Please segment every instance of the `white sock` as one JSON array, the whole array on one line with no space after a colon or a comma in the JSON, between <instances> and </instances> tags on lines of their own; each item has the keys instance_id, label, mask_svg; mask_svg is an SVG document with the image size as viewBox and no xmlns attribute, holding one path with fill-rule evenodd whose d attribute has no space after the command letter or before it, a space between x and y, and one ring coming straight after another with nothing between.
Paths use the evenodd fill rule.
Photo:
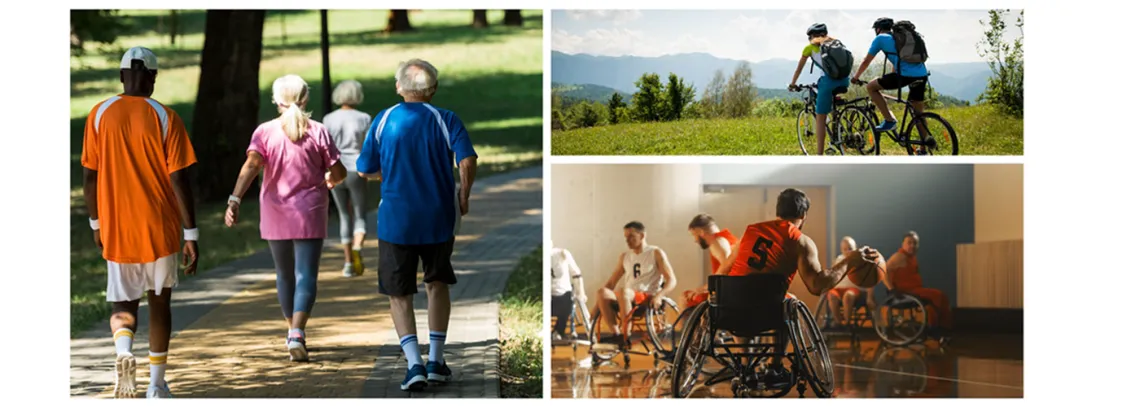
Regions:
<instances>
[{"instance_id":1,"label":"white sock","mask_svg":"<svg viewBox=\"0 0 1140 407\"><path fill-rule=\"evenodd\" d=\"M407 360L409 369L416 364L423 365L424 363L418 349L418 339L416 334L409 334L400 338L400 343Z\"/></svg>"},{"instance_id":2,"label":"white sock","mask_svg":"<svg viewBox=\"0 0 1140 407\"><path fill-rule=\"evenodd\" d=\"M446 332L437 332L433 331L429 333L429 341L430 345L429 352L429 361L438 362L444 365L443 352L443 347L446 337Z\"/></svg>"},{"instance_id":3,"label":"white sock","mask_svg":"<svg viewBox=\"0 0 1140 407\"><path fill-rule=\"evenodd\" d=\"M133 344L133 336L134 332L130 329L126 328L120 328L114 332L113 338L117 355L121 356L126 355L131 355L132 353L131 349Z\"/></svg>"},{"instance_id":4,"label":"white sock","mask_svg":"<svg viewBox=\"0 0 1140 407\"><path fill-rule=\"evenodd\" d=\"M149 352L150 368L150 387L161 387L165 382L164 374L166 370L167 352Z\"/></svg>"},{"instance_id":5,"label":"white sock","mask_svg":"<svg viewBox=\"0 0 1140 407\"><path fill-rule=\"evenodd\" d=\"M288 338L298 338L303 339L305 338L304 331L300 329L291 328L288 332Z\"/></svg>"}]
</instances>

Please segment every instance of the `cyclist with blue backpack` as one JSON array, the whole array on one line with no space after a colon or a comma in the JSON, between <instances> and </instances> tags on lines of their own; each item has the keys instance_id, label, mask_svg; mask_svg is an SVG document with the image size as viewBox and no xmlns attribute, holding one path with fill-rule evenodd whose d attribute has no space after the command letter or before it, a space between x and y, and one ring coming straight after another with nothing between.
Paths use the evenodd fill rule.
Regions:
<instances>
[{"instance_id":1,"label":"cyclist with blue backpack","mask_svg":"<svg viewBox=\"0 0 1140 407\"><path fill-rule=\"evenodd\" d=\"M833 109L834 99L837 89L844 93L850 84L849 76L853 65L853 57L849 50L838 40L828 35L827 26L822 23L817 23L808 28L807 35L810 42L803 50L793 77L789 90L793 91L797 88L796 83L806 62L810 58L814 67L819 67L824 73L817 82L818 87L815 102L815 133L817 140L817 154L823 155L827 135L825 127L827 116Z\"/></svg>"},{"instance_id":2,"label":"cyclist with blue backpack","mask_svg":"<svg viewBox=\"0 0 1140 407\"><path fill-rule=\"evenodd\" d=\"M915 26L909 21L894 22L891 18L882 17L876 20L872 27L876 34L869 51L854 76L857 80L873 61L881 50L894 68L891 72L866 84L866 88L871 99L885 119L875 128L876 132L889 131L894 130L897 125L897 121L880 91L900 89L905 86L910 87L907 99L920 115L924 110L924 102L927 85L926 80L929 74L925 64L928 57L924 40L915 30Z\"/></svg>"}]
</instances>

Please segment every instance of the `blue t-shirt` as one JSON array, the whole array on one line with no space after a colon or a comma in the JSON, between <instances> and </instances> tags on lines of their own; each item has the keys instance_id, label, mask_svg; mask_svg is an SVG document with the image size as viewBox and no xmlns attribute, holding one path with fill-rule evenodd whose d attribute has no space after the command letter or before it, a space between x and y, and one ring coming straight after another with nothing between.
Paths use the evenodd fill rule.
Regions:
<instances>
[{"instance_id":1,"label":"blue t-shirt","mask_svg":"<svg viewBox=\"0 0 1140 407\"><path fill-rule=\"evenodd\" d=\"M459 223L458 197L453 173L454 165L466 158L476 155L464 125L455 113L424 103L400 103L377 115L369 130L356 165L359 172L368 174L381 173L381 200L378 210L378 238L389 243L411 245L444 243L455 236Z\"/></svg>"},{"instance_id":2,"label":"blue t-shirt","mask_svg":"<svg viewBox=\"0 0 1140 407\"><path fill-rule=\"evenodd\" d=\"M905 77L925 77L928 73L924 64L917 64L909 63L904 61L900 63L895 41L889 33L884 33L876 36L872 43L868 54L874 56L881 51L885 53L888 59L895 68L897 73Z\"/></svg>"}]
</instances>

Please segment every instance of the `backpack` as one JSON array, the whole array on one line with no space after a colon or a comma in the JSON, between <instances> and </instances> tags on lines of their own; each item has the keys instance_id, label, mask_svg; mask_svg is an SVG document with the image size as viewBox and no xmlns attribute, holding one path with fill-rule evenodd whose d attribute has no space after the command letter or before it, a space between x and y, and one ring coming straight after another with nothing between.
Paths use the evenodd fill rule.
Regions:
<instances>
[{"instance_id":1,"label":"backpack","mask_svg":"<svg viewBox=\"0 0 1140 407\"><path fill-rule=\"evenodd\" d=\"M841 41L834 39L820 44L821 68L827 76L833 79L840 79L847 78L851 73L854 62L853 54L849 51Z\"/></svg>"},{"instance_id":2,"label":"backpack","mask_svg":"<svg viewBox=\"0 0 1140 407\"><path fill-rule=\"evenodd\" d=\"M915 31L914 23L903 20L895 23L891 29L891 35L895 42L898 59L903 62L915 64L921 64L926 62L928 58L927 51L923 37Z\"/></svg>"}]
</instances>

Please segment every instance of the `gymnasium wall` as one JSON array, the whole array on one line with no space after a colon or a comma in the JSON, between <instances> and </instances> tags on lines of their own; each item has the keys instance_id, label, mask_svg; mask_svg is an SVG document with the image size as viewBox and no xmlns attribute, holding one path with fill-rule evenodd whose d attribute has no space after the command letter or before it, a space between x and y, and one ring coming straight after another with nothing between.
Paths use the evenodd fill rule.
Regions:
<instances>
[{"instance_id":1,"label":"gymnasium wall","mask_svg":"<svg viewBox=\"0 0 1140 407\"><path fill-rule=\"evenodd\" d=\"M637 220L646 225L647 242L664 250L675 270L699 270L700 251L687 231L688 222L698 211L700 176L701 166L684 164L668 165L567 165L552 165L549 179L551 195L551 234L553 246L569 249L581 269L590 304L594 304L597 289L603 285L615 268L619 255L626 250L622 227L629 221ZM700 284L700 274L686 273L678 278L678 286L671 297L680 301L683 291Z\"/></svg>"},{"instance_id":2,"label":"gymnasium wall","mask_svg":"<svg viewBox=\"0 0 1140 407\"><path fill-rule=\"evenodd\" d=\"M1019 310L1023 308L1024 230L1024 187L1023 164L977 164L975 168L975 242L958 246L958 285L961 289L956 301L961 308Z\"/></svg>"},{"instance_id":3,"label":"gymnasium wall","mask_svg":"<svg viewBox=\"0 0 1140 407\"><path fill-rule=\"evenodd\" d=\"M974 171L975 198L975 243L1023 239L1024 219L1024 179L1023 164L977 164Z\"/></svg>"},{"instance_id":4,"label":"gymnasium wall","mask_svg":"<svg viewBox=\"0 0 1140 407\"><path fill-rule=\"evenodd\" d=\"M956 246L961 243L972 243L975 237L974 166L969 164L885 164L739 165L718 164L701 166L701 184L727 184L833 186L833 235L837 239L845 235L853 236L859 245L869 245L888 254L894 253L901 245L903 235L910 230L916 231L921 237L918 258L924 285L944 291L954 306L957 286L957 271ZM832 259L837 255L838 242L834 242L827 258Z\"/></svg>"}]
</instances>

